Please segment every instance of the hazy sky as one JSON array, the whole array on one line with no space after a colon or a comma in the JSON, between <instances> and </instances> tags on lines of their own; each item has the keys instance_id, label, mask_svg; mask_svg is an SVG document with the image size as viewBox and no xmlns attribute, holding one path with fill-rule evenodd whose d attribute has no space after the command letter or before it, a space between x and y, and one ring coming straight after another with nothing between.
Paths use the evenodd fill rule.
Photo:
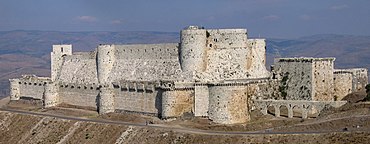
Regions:
<instances>
[{"instance_id":1,"label":"hazy sky","mask_svg":"<svg viewBox=\"0 0 370 144\"><path fill-rule=\"evenodd\" d=\"M199 25L208 28L247 28L250 35L255 36L282 38L292 38L309 35L318 34L340 34L363 35L370 35L370 0L129 0L38 0L0 0L0 31L17 30L44 30L67 31L156 31L177 32L181 29L189 25Z\"/></svg>"}]
</instances>

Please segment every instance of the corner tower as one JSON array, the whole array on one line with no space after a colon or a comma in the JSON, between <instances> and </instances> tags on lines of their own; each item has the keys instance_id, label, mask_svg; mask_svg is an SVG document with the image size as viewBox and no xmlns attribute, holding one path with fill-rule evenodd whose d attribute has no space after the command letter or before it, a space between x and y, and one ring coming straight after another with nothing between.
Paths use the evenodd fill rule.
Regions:
<instances>
[{"instance_id":1,"label":"corner tower","mask_svg":"<svg viewBox=\"0 0 370 144\"><path fill-rule=\"evenodd\" d=\"M196 26L189 26L189 27L181 31L180 56L180 62L182 71L186 73L193 74L196 72L200 72L205 70L206 67L204 63L206 55L206 53L207 31L205 29L201 29Z\"/></svg>"},{"instance_id":2,"label":"corner tower","mask_svg":"<svg viewBox=\"0 0 370 144\"><path fill-rule=\"evenodd\" d=\"M72 55L72 45L53 45L53 51L51 53L51 80L54 81L57 79L61 69L61 67L63 63L63 57L67 55Z\"/></svg>"},{"instance_id":3,"label":"corner tower","mask_svg":"<svg viewBox=\"0 0 370 144\"><path fill-rule=\"evenodd\" d=\"M109 74L111 71L113 67L113 65L115 61L115 49L114 45L105 45L101 44L103 45L99 45L97 49L97 57L96 61L97 65L97 72L98 80L100 84L104 84L108 83L108 80Z\"/></svg>"}]
</instances>

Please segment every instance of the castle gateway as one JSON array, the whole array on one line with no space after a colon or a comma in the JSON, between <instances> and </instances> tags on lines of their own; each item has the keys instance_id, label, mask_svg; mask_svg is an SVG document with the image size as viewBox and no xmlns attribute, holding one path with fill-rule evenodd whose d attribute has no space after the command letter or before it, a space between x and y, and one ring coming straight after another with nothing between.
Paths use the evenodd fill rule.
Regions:
<instances>
[{"instance_id":1,"label":"castle gateway","mask_svg":"<svg viewBox=\"0 0 370 144\"><path fill-rule=\"evenodd\" d=\"M141 113L154 115L163 118L176 118L187 113L195 116L206 117L215 122L224 124L243 123L250 120L250 110L257 108L266 109L257 104L267 105L264 100L286 100L293 101L298 100L331 102L343 98L346 94L363 89L367 82L367 69L356 69L334 70L334 58L285 58L277 59L271 73L266 68L266 44L265 39L248 39L246 29L205 29L194 26L190 26L181 31L180 43L118 45L100 45L92 52L72 52L72 45L54 45L51 54L51 78L28 76L10 80L11 86L11 100L18 100L25 97L42 100L45 107L51 107L62 103L72 105L94 108L101 114L120 111Z\"/></svg>"}]
</instances>

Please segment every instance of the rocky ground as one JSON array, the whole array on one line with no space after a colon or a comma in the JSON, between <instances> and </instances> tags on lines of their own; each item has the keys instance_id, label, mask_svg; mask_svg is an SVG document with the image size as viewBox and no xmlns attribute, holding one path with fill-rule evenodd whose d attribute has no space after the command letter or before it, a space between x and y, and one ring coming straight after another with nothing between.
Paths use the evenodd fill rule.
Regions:
<instances>
[{"instance_id":1,"label":"rocky ground","mask_svg":"<svg viewBox=\"0 0 370 144\"><path fill-rule=\"evenodd\" d=\"M232 125L220 125L206 119L189 117L185 116L174 120L162 120L155 117L129 113L113 113L99 116L96 112L89 109L79 108L63 105L54 108L44 109L38 105L37 101L29 102L25 101L13 102L7 104L8 100L4 99L0 101L0 106L3 105L3 107L46 114L59 115L82 118L83 120L79 120L22 114L4 111L0 111L0 144L4 143L115 143L266 143L270 142L275 143L369 143L370 139L370 102L361 102L360 94L347 96L347 99L354 99L349 103L339 108L328 108L320 115L315 118L305 119L304 120L298 117L291 119L284 117L277 118L272 115L263 116L257 111L252 112L252 122L244 124ZM115 121L132 123L130 125L119 123L106 123L103 121ZM246 131L251 132L256 132L253 134L239 134ZM97 121L85 121L84 119L91 119ZM150 122L149 127L144 124Z\"/></svg>"}]
</instances>

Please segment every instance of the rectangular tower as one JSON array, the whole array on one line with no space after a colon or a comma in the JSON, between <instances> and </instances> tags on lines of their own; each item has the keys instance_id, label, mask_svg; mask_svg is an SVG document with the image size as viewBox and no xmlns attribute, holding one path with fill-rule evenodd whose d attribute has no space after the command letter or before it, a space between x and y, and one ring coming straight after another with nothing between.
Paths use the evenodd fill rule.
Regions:
<instances>
[{"instance_id":1,"label":"rectangular tower","mask_svg":"<svg viewBox=\"0 0 370 144\"><path fill-rule=\"evenodd\" d=\"M279 91L281 95L284 99L291 100L303 100L326 101L330 101L334 100L333 92L334 88L333 74L334 70L333 63L336 58L281 58L275 60L274 74L280 81L279 87Z\"/></svg>"},{"instance_id":2,"label":"rectangular tower","mask_svg":"<svg viewBox=\"0 0 370 144\"><path fill-rule=\"evenodd\" d=\"M72 45L68 44L64 44L62 45L53 45L53 51L51 53L51 80L54 81L57 79L61 69L61 67L63 63L63 57L67 55L72 55Z\"/></svg>"}]
</instances>

